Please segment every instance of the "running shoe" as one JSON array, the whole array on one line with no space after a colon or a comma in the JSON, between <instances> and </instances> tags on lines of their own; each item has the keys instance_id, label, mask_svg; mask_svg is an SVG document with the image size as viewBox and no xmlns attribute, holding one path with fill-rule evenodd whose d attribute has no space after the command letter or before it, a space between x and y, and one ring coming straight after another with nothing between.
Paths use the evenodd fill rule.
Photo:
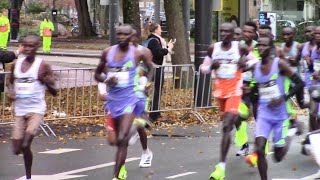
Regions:
<instances>
[{"instance_id":1,"label":"running shoe","mask_svg":"<svg viewBox=\"0 0 320 180\"><path fill-rule=\"evenodd\" d=\"M122 165L118 176L118 179L123 180L125 180L127 177L127 173L125 165Z\"/></svg>"},{"instance_id":2,"label":"running shoe","mask_svg":"<svg viewBox=\"0 0 320 180\"><path fill-rule=\"evenodd\" d=\"M225 171L220 165L216 165L215 168L216 168L214 172L212 172L209 178L211 180L223 180L225 177Z\"/></svg>"},{"instance_id":3,"label":"running shoe","mask_svg":"<svg viewBox=\"0 0 320 180\"><path fill-rule=\"evenodd\" d=\"M132 145L134 145L139 138L139 135L137 131L135 134L133 134L129 140L128 144L131 146Z\"/></svg>"},{"instance_id":4,"label":"running shoe","mask_svg":"<svg viewBox=\"0 0 320 180\"><path fill-rule=\"evenodd\" d=\"M253 167L257 167L257 163L258 159L257 153L253 153L253 154L246 156L245 161L246 163Z\"/></svg>"},{"instance_id":5,"label":"running shoe","mask_svg":"<svg viewBox=\"0 0 320 180\"><path fill-rule=\"evenodd\" d=\"M139 167L142 168L146 168L151 167L152 159L153 159L153 155L152 151L148 150L148 152L142 154L140 164L139 162Z\"/></svg>"},{"instance_id":6,"label":"running shoe","mask_svg":"<svg viewBox=\"0 0 320 180\"><path fill-rule=\"evenodd\" d=\"M236 156L243 156L244 157L248 155L249 153L249 144L247 143L245 143L242 147L236 154Z\"/></svg>"}]
</instances>

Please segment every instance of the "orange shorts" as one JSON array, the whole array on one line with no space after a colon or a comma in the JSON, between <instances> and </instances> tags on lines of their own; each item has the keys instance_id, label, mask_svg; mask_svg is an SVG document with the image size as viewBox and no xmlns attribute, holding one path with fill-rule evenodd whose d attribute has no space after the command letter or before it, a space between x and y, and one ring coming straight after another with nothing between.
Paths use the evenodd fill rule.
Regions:
<instances>
[{"instance_id":1,"label":"orange shorts","mask_svg":"<svg viewBox=\"0 0 320 180\"><path fill-rule=\"evenodd\" d=\"M114 131L115 130L114 119L112 117L110 113L109 112L106 116L105 125L106 130L110 131Z\"/></svg>"},{"instance_id":2,"label":"orange shorts","mask_svg":"<svg viewBox=\"0 0 320 180\"><path fill-rule=\"evenodd\" d=\"M241 100L241 96L232 96L229 98L217 98L217 99L219 106L221 112L229 112L233 114L239 114L239 107Z\"/></svg>"}]
</instances>

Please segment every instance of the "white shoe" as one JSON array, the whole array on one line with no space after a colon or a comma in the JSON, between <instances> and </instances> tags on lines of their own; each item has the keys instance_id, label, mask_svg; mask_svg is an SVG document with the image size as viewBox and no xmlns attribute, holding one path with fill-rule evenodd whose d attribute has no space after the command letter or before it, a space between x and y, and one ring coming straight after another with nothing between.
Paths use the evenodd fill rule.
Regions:
<instances>
[{"instance_id":1,"label":"white shoe","mask_svg":"<svg viewBox=\"0 0 320 180\"><path fill-rule=\"evenodd\" d=\"M133 134L129 140L128 144L131 146L132 145L134 145L139 138L139 135L137 131L135 134Z\"/></svg>"},{"instance_id":2,"label":"white shoe","mask_svg":"<svg viewBox=\"0 0 320 180\"><path fill-rule=\"evenodd\" d=\"M142 154L140 164L139 162L139 167L142 168L146 168L151 167L151 165L153 157L153 154L149 149L148 152Z\"/></svg>"}]
</instances>

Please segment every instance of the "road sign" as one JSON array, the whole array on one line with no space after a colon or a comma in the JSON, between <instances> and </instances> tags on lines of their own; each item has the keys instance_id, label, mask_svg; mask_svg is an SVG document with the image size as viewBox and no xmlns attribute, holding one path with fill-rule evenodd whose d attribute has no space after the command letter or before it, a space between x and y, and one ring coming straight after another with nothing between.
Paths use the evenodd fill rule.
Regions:
<instances>
[{"instance_id":1,"label":"road sign","mask_svg":"<svg viewBox=\"0 0 320 180\"><path fill-rule=\"evenodd\" d=\"M222 11L223 9L223 0L213 0L213 11Z\"/></svg>"}]
</instances>

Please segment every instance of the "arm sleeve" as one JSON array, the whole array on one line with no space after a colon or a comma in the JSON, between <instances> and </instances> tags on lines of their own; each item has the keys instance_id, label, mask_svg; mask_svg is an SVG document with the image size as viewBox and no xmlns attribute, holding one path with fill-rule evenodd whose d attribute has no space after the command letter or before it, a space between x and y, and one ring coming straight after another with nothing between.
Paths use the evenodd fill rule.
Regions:
<instances>
[{"instance_id":1,"label":"arm sleeve","mask_svg":"<svg viewBox=\"0 0 320 180\"><path fill-rule=\"evenodd\" d=\"M40 29L40 36L43 36L44 22L41 22Z\"/></svg>"},{"instance_id":2,"label":"arm sleeve","mask_svg":"<svg viewBox=\"0 0 320 180\"><path fill-rule=\"evenodd\" d=\"M202 64L200 69L202 73L207 74L209 74L210 73L212 69L211 70L212 60L209 56L206 56Z\"/></svg>"},{"instance_id":3,"label":"arm sleeve","mask_svg":"<svg viewBox=\"0 0 320 180\"><path fill-rule=\"evenodd\" d=\"M303 91L303 89L305 85L303 81L301 79L298 74L294 73L296 74L293 74L290 78L291 81L295 84L289 91L286 95L285 98L285 100L287 100L296 94L301 91Z\"/></svg>"},{"instance_id":4,"label":"arm sleeve","mask_svg":"<svg viewBox=\"0 0 320 180\"><path fill-rule=\"evenodd\" d=\"M153 62L157 64L162 64L163 62L163 55L164 56L168 54L168 50L164 48L162 48L159 42L155 39L151 39L148 45L148 48L151 50L152 54L153 55L155 60L159 60L161 59L162 61L160 62Z\"/></svg>"}]
</instances>

